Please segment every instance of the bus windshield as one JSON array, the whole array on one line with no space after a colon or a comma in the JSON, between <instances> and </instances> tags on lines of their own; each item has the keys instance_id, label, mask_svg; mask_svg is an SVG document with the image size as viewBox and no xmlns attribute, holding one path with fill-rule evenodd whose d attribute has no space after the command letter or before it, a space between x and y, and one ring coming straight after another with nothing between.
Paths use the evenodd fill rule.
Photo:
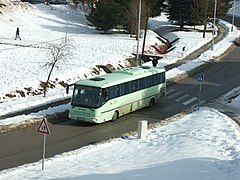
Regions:
<instances>
[{"instance_id":1,"label":"bus windshield","mask_svg":"<svg viewBox=\"0 0 240 180\"><path fill-rule=\"evenodd\" d=\"M74 106L82 107L93 108L97 108L101 106L102 105L104 101L103 102L102 92L101 88L92 87L84 86L75 85L73 93L71 105Z\"/></svg>"}]
</instances>

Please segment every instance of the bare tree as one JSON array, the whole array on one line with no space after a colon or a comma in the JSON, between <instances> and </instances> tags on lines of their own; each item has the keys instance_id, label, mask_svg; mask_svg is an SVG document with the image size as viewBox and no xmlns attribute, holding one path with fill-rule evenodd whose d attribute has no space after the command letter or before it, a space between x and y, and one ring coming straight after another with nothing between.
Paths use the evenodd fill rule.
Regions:
<instances>
[{"instance_id":1,"label":"bare tree","mask_svg":"<svg viewBox=\"0 0 240 180\"><path fill-rule=\"evenodd\" d=\"M155 16L160 15L161 11L161 7L164 1L165 0L143 0L142 3L142 18L144 21L143 20L144 30L144 35L142 51L142 58L144 55L145 45L147 32L148 26L148 22L150 17L154 17Z\"/></svg>"},{"instance_id":2,"label":"bare tree","mask_svg":"<svg viewBox=\"0 0 240 180\"><path fill-rule=\"evenodd\" d=\"M131 38L133 36L135 36L137 40L137 38L136 33L137 35L137 26L138 18L137 20L138 14L138 0L131 0L127 7L125 11L126 12L125 17L130 25Z\"/></svg>"},{"instance_id":3,"label":"bare tree","mask_svg":"<svg viewBox=\"0 0 240 180\"><path fill-rule=\"evenodd\" d=\"M46 82L43 83L43 89L44 97L46 97L47 89L49 87L49 83L52 73L54 69L54 68L58 68L59 63L66 60L66 58L70 53L70 49L71 45L66 43L63 41L59 44L50 44L49 43L48 48L50 51L50 56L49 61L43 66L50 68Z\"/></svg>"},{"instance_id":4,"label":"bare tree","mask_svg":"<svg viewBox=\"0 0 240 180\"><path fill-rule=\"evenodd\" d=\"M143 41L142 54L141 52L142 57L143 57L145 49L146 38L148 25L148 21L150 16L151 11L151 7L149 5L146 1L143 1L142 5L143 9L143 13L142 14L144 21L144 37ZM140 60L140 64L141 66L141 62Z\"/></svg>"}]
</instances>

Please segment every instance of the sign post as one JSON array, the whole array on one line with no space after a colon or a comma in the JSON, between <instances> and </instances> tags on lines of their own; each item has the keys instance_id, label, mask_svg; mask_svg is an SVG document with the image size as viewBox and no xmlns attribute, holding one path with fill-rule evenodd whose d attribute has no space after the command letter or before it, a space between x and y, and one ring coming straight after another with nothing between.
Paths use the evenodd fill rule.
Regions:
<instances>
[{"instance_id":1,"label":"sign post","mask_svg":"<svg viewBox=\"0 0 240 180\"><path fill-rule=\"evenodd\" d=\"M43 118L38 128L37 132L42 133L43 133L44 137L43 135L44 139L43 137L43 151L42 166L42 170L44 170L44 166L45 152L46 141L46 137L47 133L49 136L50 132L47 124L46 118Z\"/></svg>"},{"instance_id":2,"label":"sign post","mask_svg":"<svg viewBox=\"0 0 240 180\"><path fill-rule=\"evenodd\" d=\"M197 76L197 81L201 82L200 83L199 92L199 97L198 110L200 109L201 93L202 84L204 80L204 74L202 73L198 73Z\"/></svg>"}]
</instances>

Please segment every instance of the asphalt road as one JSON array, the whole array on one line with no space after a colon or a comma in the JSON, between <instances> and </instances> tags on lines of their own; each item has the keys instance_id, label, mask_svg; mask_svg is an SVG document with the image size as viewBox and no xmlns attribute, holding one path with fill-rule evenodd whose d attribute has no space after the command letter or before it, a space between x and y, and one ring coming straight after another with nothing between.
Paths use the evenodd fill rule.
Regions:
<instances>
[{"instance_id":1,"label":"asphalt road","mask_svg":"<svg viewBox=\"0 0 240 180\"><path fill-rule=\"evenodd\" d=\"M235 16L234 21L234 25L238 27L240 27L240 19L239 18ZM232 16L227 16L220 18L228 22L232 23Z\"/></svg>"},{"instance_id":2,"label":"asphalt road","mask_svg":"<svg viewBox=\"0 0 240 180\"><path fill-rule=\"evenodd\" d=\"M51 157L57 154L71 150L77 149L86 145L92 144L106 140L112 137L118 137L125 133L137 129L137 122L140 120L147 120L151 123L158 122L177 113L181 112L193 106L198 107L199 83L196 79L196 73L191 76L169 86L167 90L167 98L161 103L150 109L146 108L124 116L114 122L110 122L98 125L93 125L59 118L59 123L53 124L49 123L51 135L47 136L46 157ZM36 132L37 130L37 126L35 126L11 133L5 134L0 134L0 170L6 169L27 163L37 161L42 158L42 153L43 135ZM240 50L238 46L234 50L224 57L222 61L215 64L211 64L200 71L205 74L205 80L202 85L201 99L204 104L240 85L240 75L239 71L240 67Z\"/></svg>"},{"instance_id":3,"label":"asphalt road","mask_svg":"<svg viewBox=\"0 0 240 180\"><path fill-rule=\"evenodd\" d=\"M140 120L147 120L151 123L158 122L179 112L181 112L192 106L197 107L198 103L199 87L199 83L196 79L196 74L169 86L166 100L150 109L146 108L124 116L115 122L110 122L98 125L92 125L74 121L61 121L61 123L53 124L49 124L49 126L51 133L47 138L46 157L54 156L56 154L79 148L85 145L92 144L108 139L111 137L118 137L125 133L137 129L137 122ZM37 126L24 129L22 131L9 134L4 134L0 135L0 145L1 149L0 154L0 170L35 161L40 160L42 156L42 148L43 138L42 134L36 134ZM202 86L201 98L204 102L208 102L217 97L227 92L240 84L240 75L239 71L240 67L240 60L237 58L240 57L240 50L238 46L234 51L230 52L222 61L211 65L200 71L205 74L205 80Z\"/></svg>"}]
</instances>

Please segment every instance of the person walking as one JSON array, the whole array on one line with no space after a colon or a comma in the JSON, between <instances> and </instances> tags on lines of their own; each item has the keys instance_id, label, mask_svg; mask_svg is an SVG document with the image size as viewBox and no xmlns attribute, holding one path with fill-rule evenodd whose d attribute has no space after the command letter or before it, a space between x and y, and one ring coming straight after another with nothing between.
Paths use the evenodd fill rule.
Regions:
<instances>
[{"instance_id":1,"label":"person walking","mask_svg":"<svg viewBox=\"0 0 240 180\"><path fill-rule=\"evenodd\" d=\"M158 63L158 61L157 57L154 57L152 60L153 67L156 67Z\"/></svg>"},{"instance_id":2,"label":"person walking","mask_svg":"<svg viewBox=\"0 0 240 180\"><path fill-rule=\"evenodd\" d=\"M16 41L17 39L21 40L20 36L20 32L18 27L17 27L15 39Z\"/></svg>"}]
</instances>

